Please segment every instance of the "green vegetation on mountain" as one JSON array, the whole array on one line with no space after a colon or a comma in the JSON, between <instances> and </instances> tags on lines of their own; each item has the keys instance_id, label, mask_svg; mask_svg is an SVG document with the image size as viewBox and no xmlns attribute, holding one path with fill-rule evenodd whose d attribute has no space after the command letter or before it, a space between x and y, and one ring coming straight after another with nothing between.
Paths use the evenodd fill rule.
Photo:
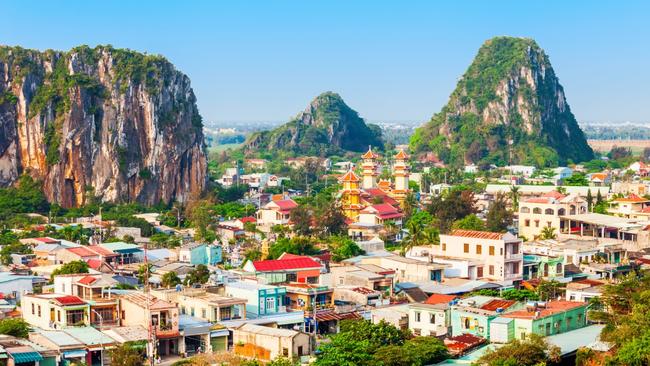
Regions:
<instances>
[{"instance_id":1,"label":"green vegetation on mountain","mask_svg":"<svg viewBox=\"0 0 650 366\"><path fill-rule=\"evenodd\" d=\"M361 152L367 149L369 145L382 148L381 127L365 123L358 113L349 107L338 94L331 92L325 92L314 99L306 109L289 122L273 130L255 133L248 138L244 147L247 153L266 152L288 152L294 155L326 156L344 153L348 151Z\"/></svg>"},{"instance_id":2,"label":"green vegetation on mountain","mask_svg":"<svg viewBox=\"0 0 650 366\"><path fill-rule=\"evenodd\" d=\"M563 89L558 80L547 56L533 39L507 37L496 37L485 42L472 63L458 83L447 104L423 126L417 129L411 139L411 147L418 152L434 152L442 160L454 166L460 166L467 163L504 165L509 163L521 163L542 166L552 166L560 163L588 161L594 156L566 101Z\"/></svg>"}]
</instances>

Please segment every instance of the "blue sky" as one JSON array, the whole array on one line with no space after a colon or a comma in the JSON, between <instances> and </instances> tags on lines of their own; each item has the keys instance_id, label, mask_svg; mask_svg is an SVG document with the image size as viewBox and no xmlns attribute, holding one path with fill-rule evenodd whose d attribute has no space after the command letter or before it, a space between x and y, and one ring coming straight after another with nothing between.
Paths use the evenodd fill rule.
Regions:
<instances>
[{"instance_id":1,"label":"blue sky","mask_svg":"<svg viewBox=\"0 0 650 366\"><path fill-rule=\"evenodd\" d=\"M210 121L284 121L303 109L314 96L328 89L340 93L349 105L370 121L426 121L444 105L458 78L465 70L484 40L499 35L532 37L546 50L565 90L569 104L579 120L650 122L650 29L647 25L650 2L616 1L362 1L341 0L265 1L7 1L3 3L0 27L0 43L40 49L67 49L80 44L106 44L164 55L190 77L204 118Z\"/></svg>"}]
</instances>

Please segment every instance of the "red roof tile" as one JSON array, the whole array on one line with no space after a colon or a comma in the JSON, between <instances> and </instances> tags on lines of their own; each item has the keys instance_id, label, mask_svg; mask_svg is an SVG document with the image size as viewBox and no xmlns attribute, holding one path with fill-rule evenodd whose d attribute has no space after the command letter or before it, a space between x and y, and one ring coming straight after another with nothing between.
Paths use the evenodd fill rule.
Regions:
<instances>
[{"instance_id":1,"label":"red roof tile","mask_svg":"<svg viewBox=\"0 0 650 366\"><path fill-rule=\"evenodd\" d=\"M257 271L263 272L272 271L293 270L315 268L321 268L320 264L312 259L307 257L299 258L276 260L270 260L254 261L253 265Z\"/></svg>"},{"instance_id":2,"label":"red roof tile","mask_svg":"<svg viewBox=\"0 0 650 366\"><path fill-rule=\"evenodd\" d=\"M454 236L476 238L494 240L499 240L503 239L504 233L487 232L471 230L462 230L458 229L452 231L451 235Z\"/></svg>"},{"instance_id":3,"label":"red roof tile","mask_svg":"<svg viewBox=\"0 0 650 366\"><path fill-rule=\"evenodd\" d=\"M285 211L298 207L297 203L291 199L284 199L286 200L282 200L274 201L274 202L279 208L280 210Z\"/></svg>"},{"instance_id":4,"label":"red roof tile","mask_svg":"<svg viewBox=\"0 0 650 366\"><path fill-rule=\"evenodd\" d=\"M648 202L648 200L639 196L635 194L631 194L626 197L622 198L618 198L613 201L616 202L638 202L636 203Z\"/></svg>"},{"instance_id":5,"label":"red roof tile","mask_svg":"<svg viewBox=\"0 0 650 366\"><path fill-rule=\"evenodd\" d=\"M433 294L423 303L432 305L439 304L447 304L457 298L458 297L454 295L438 294Z\"/></svg>"},{"instance_id":6,"label":"red roof tile","mask_svg":"<svg viewBox=\"0 0 650 366\"><path fill-rule=\"evenodd\" d=\"M584 302L577 302L561 300L547 302L545 308L538 308L539 314L538 318L542 318L583 306L586 307L588 304ZM530 311L527 309L523 309L503 314L502 317L512 318L527 319L532 319L536 317L536 311Z\"/></svg>"},{"instance_id":7,"label":"red roof tile","mask_svg":"<svg viewBox=\"0 0 650 366\"><path fill-rule=\"evenodd\" d=\"M541 197L555 198L554 199L558 200L562 199L566 197L567 196L563 194L558 192L559 191L550 191L546 193Z\"/></svg>"},{"instance_id":8,"label":"red roof tile","mask_svg":"<svg viewBox=\"0 0 650 366\"><path fill-rule=\"evenodd\" d=\"M68 295L67 296L63 296L57 297L53 299L61 305L65 306L74 305L82 305L86 304L82 299L76 296Z\"/></svg>"},{"instance_id":9,"label":"red roof tile","mask_svg":"<svg viewBox=\"0 0 650 366\"><path fill-rule=\"evenodd\" d=\"M253 222L254 224L257 221L256 218L255 218L251 216L247 216L242 218L239 220L243 223Z\"/></svg>"},{"instance_id":10,"label":"red roof tile","mask_svg":"<svg viewBox=\"0 0 650 366\"><path fill-rule=\"evenodd\" d=\"M381 203L383 204L376 204L368 207L363 210L364 211L371 212L375 212L379 215L383 215L397 213L399 212L395 207L391 205L386 203Z\"/></svg>"},{"instance_id":11,"label":"red roof tile","mask_svg":"<svg viewBox=\"0 0 650 366\"><path fill-rule=\"evenodd\" d=\"M493 311L495 311L500 308L502 309L506 309L516 303L516 301L504 300L499 299L495 299L495 300L490 301L482 306L481 307L482 310Z\"/></svg>"},{"instance_id":12,"label":"red roof tile","mask_svg":"<svg viewBox=\"0 0 650 366\"><path fill-rule=\"evenodd\" d=\"M68 251L77 255L81 257L90 257L97 256L98 254L92 251L87 248L82 246L83 247L67 248Z\"/></svg>"},{"instance_id":13,"label":"red roof tile","mask_svg":"<svg viewBox=\"0 0 650 366\"><path fill-rule=\"evenodd\" d=\"M43 243L54 244L61 242L58 240L47 237L41 237L39 238L34 238L33 240L39 241Z\"/></svg>"},{"instance_id":14,"label":"red roof tile","mask_svg":"<svg viewBox=\"0 0 650 366\"><path fill-rule=\"evenodd\" d=\"M77 281L77 282L84 285L90 285L96 281L97 279L91 276L86 276Z\"/></svg>"},{"instance_id":15,"label":"red roof tile","mask_svg":"<svg viewBox=\"0 0 650 366\"><path fill-rule=\"evenodd\" d=\"M101 246L97 245L92 245L87 247L90 251L94 252L102 256L119 256L119 254L113 252Z\"/></svg>"},{"instance_id":16,"label":"red roof tile","mask_svg":"<svg viewBox=\"0 0 650 366\"><path fill-rule=\"evenodd\" d=\"M408 155L403 151L405 150L400 150L394 157L395 159L402 160L408 159Z\"/></svg>"},{"instance_id":17,"label":"red roof tile","mask_svg":"<svg viewBox=\"0 0 650 366\"><path fill-rule=\"evenodd\" d=\"M86 262L89 266L91 268L95 270L99 270L103 262L102 260L96 259L90 259L86 260Z\"/></svg>"}]
</instances>

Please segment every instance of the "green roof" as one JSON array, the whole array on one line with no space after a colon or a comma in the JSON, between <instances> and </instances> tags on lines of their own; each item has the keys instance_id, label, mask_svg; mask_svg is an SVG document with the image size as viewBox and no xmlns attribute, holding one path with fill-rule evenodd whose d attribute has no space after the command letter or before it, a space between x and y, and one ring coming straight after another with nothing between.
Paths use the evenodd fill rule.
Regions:
<instances>
[{"instance_id":1,"label":"green roof","mask_svg":"<svg viewBox=\"0 0 650 366\"><path fill-rule=\"evenodd\" d=\"M108 250L115 252L130 252L128 253L136 252L141 250L140 246L134 244L122 242L112 242L110 243L105 243L101 244L102 247Z\"/></svg>"},{"instance_id":2,"label":"green roof","mask_svg":"<svg viewBox=\"0 0 650 366\"><path fill-rule=\"evenodd\" d=\"M16 364L21 363L23 363L39 361L43 360L43 357L37 352L24 352L22 353L15 353L11 354L11 356Z\"/></svg>"}]
</instances>

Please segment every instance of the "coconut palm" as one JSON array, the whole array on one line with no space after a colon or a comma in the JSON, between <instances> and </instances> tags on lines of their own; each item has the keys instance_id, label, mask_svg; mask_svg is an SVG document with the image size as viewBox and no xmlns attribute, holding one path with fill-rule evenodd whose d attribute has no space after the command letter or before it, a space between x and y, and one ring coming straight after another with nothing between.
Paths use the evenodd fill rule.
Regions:
<instances>
[{"instance_id":1,"label":"coconut palm","mask_svg":"<svg viewBox=\"0 0 650 366\"><path fill-rule=\"evenodd\" d=\"M517 211L518 209L519 191L519 187L515 185L512 185L510 189L510 197L512 205L513 211Z\"/></svg>"}]
</instances>

